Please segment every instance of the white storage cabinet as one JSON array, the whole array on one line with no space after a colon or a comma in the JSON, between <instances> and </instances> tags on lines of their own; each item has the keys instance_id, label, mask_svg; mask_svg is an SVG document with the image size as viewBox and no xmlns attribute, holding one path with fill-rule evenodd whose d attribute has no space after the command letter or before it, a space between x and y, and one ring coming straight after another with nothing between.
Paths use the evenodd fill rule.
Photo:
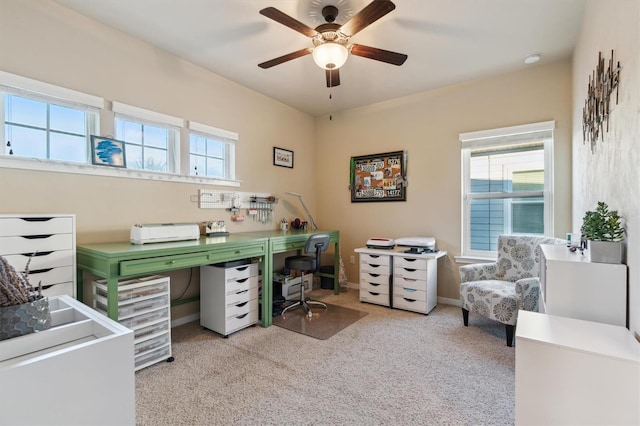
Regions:
<instances>
[{"instance_id":1,"label":"white storage cabinet","mask_svg":"<svg viewBox=\"0 0 640 426\"><path fill-rule=\"evenodd\" d=\"M625 327L520 310L516 329L515 378L515 425L640 425L640 344Z\"/></svg>"},{"instance_id":2,"label":"white storage cabinet","mask_svg":"<svg viewBox=\"0 0 640 426\"><path fill-rule=\"evenodd\" d=\"M231 333L258 323L259 299L259 271L257 262L240 266L228 267L209 265L201 266L200 287L200 321L201 325L226 337Z\"/></svg>"},{"instance_id":3,"label":"white storage cabinet","mask_svg":"<svg viewBox=\"0 0 640 426\"><path fill-rule=\"evenodd\" d=\"M412 311L427 314L437 305L437 261L434 257L429 258L409 257L400 255L393 258L393 293L392 304L394 308Z\"/></svg>"},{"instance_id":4,"label":"white storage cabinet","mask_svg":"<svg viewBox=\"0 0 640 426\"><path fill-rule=\"evenodd\" d=\"M161 276L149 276L118 282L118 322L134 332L134 362L136 371L162 361L172 361L170 315L170 278ZM95 309L106 316L107 312L107 287L106 280L98 280L93 282L93 305Z\"/></svg>"},{"instance_id":5,"label":"white storage cabinet","mask_svg":"<svg viewBox=\"0 0 640 426\"><path fill-rule=\"evenodd\" d=\"M391 280L392 260L390 255L375 253L360 253L360 283L359 287L360 301L376 304L389 307L391 304L390 290Z\"/></svg>"},{"instance_id":6,"label":"white storage cabinet","mask_svg":"<svg viewBox=\"0 0 640 426\"><path fill-rule=\"evenodd\" d=\"M135 381L133 357L133 332L67 295L49 298L52 323L51 329L0 341L0 400L2 404L0 411L0 425L135 425Z\"/></svg>"},{"instance_id":7,"label":"white storage cabinet","mask_svg":"<svg viewBox=\"0 0 640 426\"><path fill-rule=\"evenodd\" d=\"M76 254L75 215L47 214L14 214L10 215L0 215L0 256L4 257L18 272L24 272L30 257L29 272L29 281L33 287L37 287L40 282L45 296L53 296L66 294L75 297L76 291Z\"/></svg>"},{"instance_id":8,"label":"white storage cabinet","mask_svg":"<svg viewBox=\"0 0 640 426\"><path fill-rule=\"evenodd\" d=\"M589 261L588 250L583 255L579 251L571 252L564 245L541 245L541 271L540 280L541 296L540 311L548 314L622 326L626 326L627 292L627 266L623 264L617 264L597 263Z\"/></svg>"}]
</instances>

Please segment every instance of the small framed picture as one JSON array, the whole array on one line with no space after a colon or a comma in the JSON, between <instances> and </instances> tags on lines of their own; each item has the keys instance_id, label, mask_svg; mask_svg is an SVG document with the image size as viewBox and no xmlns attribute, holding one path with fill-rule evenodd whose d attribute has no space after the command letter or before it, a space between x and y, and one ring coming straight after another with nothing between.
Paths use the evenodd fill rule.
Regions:
<instances>
[{"instance_id":1,"label":"small framed picture","mask_svg":"<svg viewBox=\"0 0 640 426\"><path fill-rule=\"evenodd\" d=\"M294 152L292 151L276 147L273 147L273 164L277 166L292 168L294 167Z\"/></svg>"},{"instance_id":2,"label":"small framed picture","mask_svg":"<svg viewBox=\"0 0 640 426\"><path fill-rule=\"evenodd\" d=\"M113 138L91 135L91 146L92 164L97 165L102 165L126 168L125 151L125 142L113 139Z\"/></svg>"}]
</instances>

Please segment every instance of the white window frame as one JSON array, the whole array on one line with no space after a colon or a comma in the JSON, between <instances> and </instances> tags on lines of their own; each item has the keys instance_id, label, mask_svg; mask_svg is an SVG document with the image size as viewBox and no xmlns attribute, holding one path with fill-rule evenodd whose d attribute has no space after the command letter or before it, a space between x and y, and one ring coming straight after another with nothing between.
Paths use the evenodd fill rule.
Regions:
<instances>
[{"instance_id":1,"label":"white window frame","mask_svg":"<svg viewBox=\"0 0 640 426\"><path fill-rule=\"evenodd\" d=\"M226 179L235 180L236 167L235 146L239 138L238 133L233 132L221 129L201 123L191 121L188 124L189 131L190 129L188 140L190 139L190 134L195 134L209 138L215 139L225 143L225 152L226 156L225 161L225 171ZM189 164L189 170L188 174L191 174L190 165L190 158L191 154L190 145L190 141L186 143L189 147L188 151L189 153L187 164ZM215 179L221 179L219 178L213 178L205 176L201 176L202 178Z\"/></svg>"},{"instance_id":2,"label":"white window frame","mask_svg":"<svg viewBox=\"0 0 640 426\"><path fill-rule=\"evenodd\" d=\"M455 258L459 263L475 262L479 260L491 260L497 258L497 252L493 251L472 250L470 239L470 225L471 203L472 199L497 199L543 197L544 201L544 235L554 235L553 213L553 133L555 126L555 121L542 122L487 130L459 134L459 139L461 143L462 171L462 239L461 243L462 253ZM521 143L540 141L542 139L544 146L544 175L545 187L542 192L481 193L471 194L470 168L471 152L474 148L496 147Z\"/></svg>"}]
</instances>

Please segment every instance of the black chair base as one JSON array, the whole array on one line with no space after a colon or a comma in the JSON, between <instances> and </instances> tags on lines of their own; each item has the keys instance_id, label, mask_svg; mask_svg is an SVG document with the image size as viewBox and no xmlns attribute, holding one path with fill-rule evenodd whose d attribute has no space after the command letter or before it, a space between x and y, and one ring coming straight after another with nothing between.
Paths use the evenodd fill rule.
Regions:
<instances>
[{"instance_id":1,"label":"black chair base","mask_svg":"<svg viewBox=\"0 0 640 426\"><path fill-rule=\"evenodd\" d=\"M513 325L505 324L506 336L506 342L508 347L512 347L513 345L513 341L515 326ZM463 320L464 326L468 326L469 315L469 311L463 308L462 307Z\"/></svg>"}]
</instances>

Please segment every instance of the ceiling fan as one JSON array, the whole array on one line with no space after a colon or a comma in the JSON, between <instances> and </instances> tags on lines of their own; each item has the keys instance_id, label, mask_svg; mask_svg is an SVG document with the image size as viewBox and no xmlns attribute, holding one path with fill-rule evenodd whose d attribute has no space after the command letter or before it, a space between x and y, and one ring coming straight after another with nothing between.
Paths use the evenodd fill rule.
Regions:
<instances>
[{"instance_id":1,"label":"ceiling fan","mask_svg":"<svg viewBox=\"0 0 640 426\"><path fill-rule=\"evenodd\" d=\"M388 0L374 0L343 25L334 23L339 11L335 6L325 6L321 11L326 23L320 25L314 29L273 7L268 7L259 11L261 14L310 38L314 47L304 48L259 64L261 68L266 69L297 58L311 54L316 64L325 70L327 87L334 87L340 84L339 68L345 63L349 53L359 56L399 66L406 61L407 55L377 48L358 44L348 44L350 38L371 24L395 9L394 3Z\"/></svg>"}]
</instances>

